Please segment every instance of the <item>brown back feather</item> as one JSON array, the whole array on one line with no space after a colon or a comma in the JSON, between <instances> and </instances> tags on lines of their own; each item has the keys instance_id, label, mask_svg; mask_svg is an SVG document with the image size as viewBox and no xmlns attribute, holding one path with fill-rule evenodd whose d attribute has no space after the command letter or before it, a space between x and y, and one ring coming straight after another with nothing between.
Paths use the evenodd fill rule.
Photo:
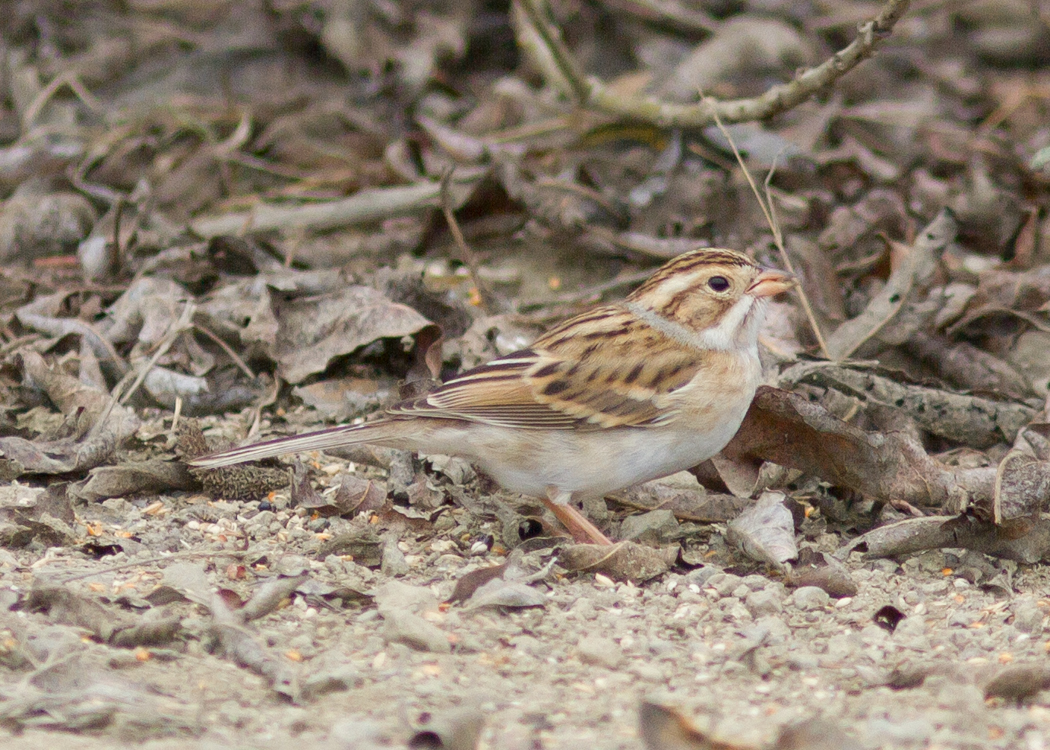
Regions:
<instances>
[{"instance_id":1,"label":"brown back feather","mask_svg":"<svg viewBox=\"0 0 1050 750\"><path fill-rule=\"evenodd\" d=\"M692 381L703 365L699 351L682 346L629 311L623 304L598 307L562 323L537 339L529 349L510 354L464 373L423 397L397 404L388 411L394 417L424 416L465 420L518 428L568 429L660 425L676 418L672 393ZM670 279L710 265L755 266L746 255L731 250L703 249L683 254L665 265L628 297L629 302L640 298Z\"/></svg>"}]
</instances>

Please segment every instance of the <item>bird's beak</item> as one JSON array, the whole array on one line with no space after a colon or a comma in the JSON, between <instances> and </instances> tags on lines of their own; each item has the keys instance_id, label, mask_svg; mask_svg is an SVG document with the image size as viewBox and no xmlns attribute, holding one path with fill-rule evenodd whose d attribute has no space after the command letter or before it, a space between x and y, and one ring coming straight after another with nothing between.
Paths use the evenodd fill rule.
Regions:
<instances>
[{"instance_id":1,"label":"bird's beak","mask_svg":"<svg viewBox=\"0 0 1050 750\"><path fill-rule=\"evenodd\" d=\"M775 269L763 269L746 292L756 298L771 297L786 291L796 285L797 279L792 273Z\"/></svg>"}]
</instances>

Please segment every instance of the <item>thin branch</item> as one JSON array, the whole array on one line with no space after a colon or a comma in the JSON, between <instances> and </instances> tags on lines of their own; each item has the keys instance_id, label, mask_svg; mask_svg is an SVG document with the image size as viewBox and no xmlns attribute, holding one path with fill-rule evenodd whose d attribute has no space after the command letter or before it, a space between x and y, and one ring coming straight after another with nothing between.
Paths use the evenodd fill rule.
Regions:
<instances>
[{"instance_id":1,"label":"thin branch","mask_svg":"<svg viewBox=\"0 0 1050 750\"><path fill-rule=\"evenodd\" d=\"M120 396L119 402L121 405L125 404L141 385L162 356L168 351L179 335L192 327L192 318L196 308L193 302L188 301L185 306L179 318L171 324L157 348L145 366L141 368L132 384L124 394Z\"/></svg>"},{"instance_id":2,"label":"thin branch","mask_svg":"<svg viewBox=\"0 0 1050 750\"><path fill-rule=\"evenodd\" d=\"M206 327L199 323L193 322L193 328L204 335L218 345L232 360L243 373L250 379L254 380L256 376L252 370L232 348L216 334Z\"/></svg>"},{"instance_id":3,"label":"thin branch","mask_svg":"<svg viewBox=\"0 0 1050 750\"><path fill-rule=\"evenodd\" d=\"M71 71L67 71L58 75L36 95L22 114L22 125L24 131L30 129L44 107L55 95L61 87L66 86L90 109L97 112L103 110L103 105L83 84L76 73Z\"/></svg>"},{"instance_id":4,"label":"thin branch","mask_svg":"<svg viewBox=\"0 0 1050 750\"><path fill-rule=\"evenodd\" d=\"M548 58L556 70L543 70L546 78L556 80L561 79L569 86L571 94L579 106L586 107L593 96L593 91L596 81L588 78L563 41L560 29L550 20L546 0L516 0L513 4L527 20L529 27L536 37L535 41L542 45L541 50L535 50L534 58L546 68L544 57ZM531 46L530 40L523 38L523 28L518 37L520 45L527 49Z\"/></svg>"},{"instance_id":5,"label":"thin branch","mask_svg":"<svg viewBox=\"0 0 1050 750\"><path fill-rule=\"evenodd\" d=\"M261 423L261 415L264 408L275 403L280 393L281 387L281 381L279 377L275 377L272 390L267 396L256 403L253 407L254 416L246 438L252 437L258 433Z\"/></svg>"},{"instance_id":6,"label":"thin branch","mask_svg":"<svg viewBox=\"0 0 1050 750\"><path fill-rule=\"evenodd\" d=\"M675 33L695 35L700 34L710 34L722 25L720 21L698 7L688 7L684 4L661 2L657 0L604 0L603 4L613 10L620 11L644 22L669 29Z\"/></svg>"},{"instance_id":7,"label":"thin branch","mask_svg":"<svg viewBox=\"0 0 1050 750\"><path fill-rule=\"evenodd\" d=\"M756 98L722 101L709 98L694 104L679 104L648 96L626 96L612 90L596 77L586 76L562 39L561 33L549 18L545 0L514 0L534 36L524 40L524 30L519 31L519 43L527 48L534 43L542 44L543 50L537 50L536 61L543 69L548 62L557 70L542 70L546 78L564 80L577 104L581 107L628 119L644 121L664 128L699 128L712 124L717 116L723 123L736 123L766 119L788 110L825 88L872 54L877 46L888 37L897 22L908 9L911 0L888 0L875 18L859 27L857 39L820 65L797 73L791 82L773 87Z\"/></svg>"},{"instance_id":8,"label":"thin branch","mask_svg":"<svg viewBox=\"0 0 1050 750\"><path fill-rule=\"evenodd\" d=\"M352 196L342 200L296 205L259 204L247 211L194 219L190 228L202 238L225 234L242 234L248 231L307 229L318 231L344 226L371 222L418 212L440 206L441 183L424 181L416 184L363 190ZM485 170L461 170L452 182L458 188L471 185L479 180Z\"/></svg>"},{"instance_id":9,"label":"thin branch","mask_svg":"<svg viewBox=\"0 0 1050 750\"><path fill-rule=\"evenodd\" d=\"M775 244L788 271L794 274L795 270L784 245L782 233L769 192L769 182L773 175L774 164L767 176L765 198L759 192L757 186L736 145L734 140L716 113L715 124L729 143L740 167L759 204L773 235ZM830 359L826 343L807 296L799 283L795 288L824 358Z\"/></svg>"},{"instance_id":10,"label":"thin branch","mask_svg":"<svg viewBox=\"0 0 1050 750\"><path fill-rule=\"evenodd\" d=\"M174 438L178 433L178 427L183 405L183 400L181 395L176 395L171 428L171 434Z\"/></svg>"},{"instance_id":11,"label":"thin branch","mask_svg":"<svg viewBox=\"0 0 1050 750\"><path fill-rule=\"evenodd\" d=\"M490 315L495 312L494 296L490 292L480 276L476 257L467 243L454 214L452 197L450 191L450 183L454 170L450 169L445 172L441 180L441 205L442 211L459 253L460 260L468 269L472 283L477 293L480 304L485 313Z\"/></svg>"},{"instance_id":12,"label":"thin branch","mask_svg":"<svg viewBox=\"0 0 1050 750\"><path fill-rule=\"evenodd\" d=\"M69 576L60 576L48 581L58 585L63 585L75 581L94 577L131 568L191 559L204 558L213 556L242 558L257 554L258 550L209 550L207 551L191 551L179 552L143 559L139 559Z\"/></svg>"},{"instance_id":13,"label":"thin branch","mask_svg":"<svg viewBox=\"0 0 1050 750\"><path fill-rule=\"evenodd\" d=\"M99 431L104 427L114 408L118 405L124 405L135 392L159 360L169 349L179 335L190 328L193 314L196 308L194 302L188 301L178 319L172 322L151 358L141 369L137 368L129 369L122 379L114 386L107 405L99 418L91 428L92 433ZM130 380L131 384L125 392L124 388Z\"/></svg>"}]
</instances>

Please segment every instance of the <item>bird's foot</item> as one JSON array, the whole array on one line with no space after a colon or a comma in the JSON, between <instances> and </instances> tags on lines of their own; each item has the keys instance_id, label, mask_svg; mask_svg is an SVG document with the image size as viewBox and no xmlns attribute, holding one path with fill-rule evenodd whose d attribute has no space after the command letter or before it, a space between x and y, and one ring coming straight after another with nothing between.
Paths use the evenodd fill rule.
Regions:
<instances>
[{"instance_id":1,"label":"bird's foot","mask_svg":"<svg viewBox=\"0 0 1050 750\"><path fill-rule=\"evenodd\" d=\"M554 485L547 487L547 497L543 499L544 505L548 508L570 533L576 542L603 545L610 545L614 544L601 531L574 506L570 504L571 494L557 489Z\"/></svg>"}]
</instances>

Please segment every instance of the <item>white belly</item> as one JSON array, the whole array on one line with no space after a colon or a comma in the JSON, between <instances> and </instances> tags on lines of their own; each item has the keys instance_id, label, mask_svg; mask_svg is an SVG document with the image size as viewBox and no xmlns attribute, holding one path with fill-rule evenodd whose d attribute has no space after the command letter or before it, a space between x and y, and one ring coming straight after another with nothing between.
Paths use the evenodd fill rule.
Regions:
<instances>
[{"instance_id":1,"label":"white belly","mask_svg":"<svg viewBox=\"0 0 1050 750\"><path fill-rule=\"evenodd\" d=\"M429 435L427 450L469 458L507 490L531 496L546 496L548 486L573 493L576 499L586 496L600 496L631 485L665 476L694 466L718 453L735 434L743 417L743 412L721 422L718 430L703 432L678 424L649 428L623 428L586 431L563 430L549 431L522 430L472 424L469 434L459 427L439 429Z\"/></svg>"},{"instance_id":2,"label":"white belly","mask_svg":"<svg viewBox=\"0 0 1050 750\"><path fill-rule=\"evenodd\" d=\"M575 499L594 497L687 469L717 454L736 435L761 377L757 350L740 359L731 378L712 379L698 377L677 392L683 407L676 418L659 426L610 428L589 430L541 430L500 427L474 423L467 426L450 421L447 426L437 424L438 420L430 420L426 435L413 446L399 440L399 445L425 452L458 455L471 460L508 490L531 496L547 496L547 487L574 494Z\"/></svg>"}]
</instances>

